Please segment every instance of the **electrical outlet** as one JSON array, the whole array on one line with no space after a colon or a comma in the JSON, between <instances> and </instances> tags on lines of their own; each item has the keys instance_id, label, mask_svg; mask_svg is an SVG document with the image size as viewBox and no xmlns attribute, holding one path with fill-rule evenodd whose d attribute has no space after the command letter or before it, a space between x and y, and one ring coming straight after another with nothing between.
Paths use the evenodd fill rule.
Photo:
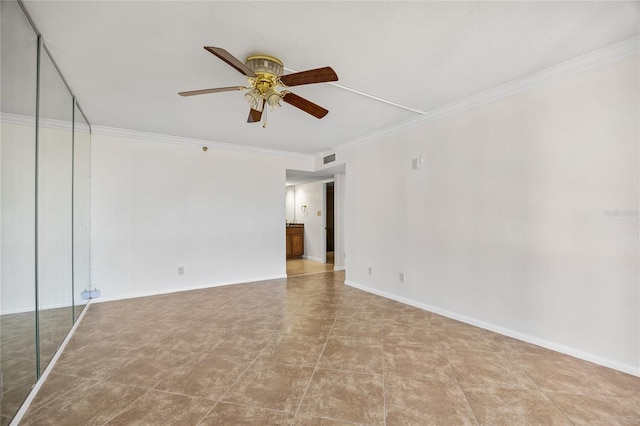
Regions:
<instances>
[{"instance_id":1,"label":"electrical outlet","mask_svg":"<svg viewBox=\"0 0 640 426\"><path fill-rule=\"evenodd\" d=\"M404 283L405 281L405 274L402 272L400 272L399 275L399 281L400 283Z\"/></svg>"},{"instance_id":2,"label":"electrical outlet","mask_svg":"<svg viewBox=\"0 0 640 426\"><path fill-rule=\"evenodd\" d=\"M178 267L178 275L184 275L184 267L180 266L182 267Z\"/></svg>"},{"instance_id":3,"label":"electrical outlet","mask_svg":"<svg viewBox=\"0 0 640 426\"><path fill-rule=\"evenodd\" d=\"M372 275L372 267L368 267L368 275Z\"/></svg>"}]
</instances>

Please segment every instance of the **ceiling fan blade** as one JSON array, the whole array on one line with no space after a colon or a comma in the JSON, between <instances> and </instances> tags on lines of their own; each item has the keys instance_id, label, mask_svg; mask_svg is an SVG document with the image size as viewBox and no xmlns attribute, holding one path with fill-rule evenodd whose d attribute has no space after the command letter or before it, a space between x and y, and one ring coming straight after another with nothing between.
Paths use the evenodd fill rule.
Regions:
<instances>
[{"instance_id":1,"label":"ceiling fan blade","mask_svg":"<svg viewBox=\"0 0 640 426\"><path fill-rule=\"evenodd\" d=\"M242 90L246 88L242 86L233 86L231 87L226 87L206 89L190 91L179 92L178 94L181 96L190 96L222 92Z\"/></svg>"},{"instance_id":2,"label":"ceiling fan blade","mask_svg":"<svg viewBox=\"0 0 640 426\"><path fill-rule=\"evenodd\" d=\"M254 109L250 109L249 115L247 121L247 123L257 123L261 121L262 112L264 109L264 100L262 100L262 107L260 111Z\"/></svg>"},{"instance_id":3,"label":"ceiling fan blade","mask_svg":"<svg viewBox=\"0 0 640 426\"><path fill-rule=\"evenodd\" d=\"M216 47L206 46L203 48L205 49L219 58L234 68L241 73L249 77L256 77L256 74L242 62L236 58L224 49Z\"/></svg>"},{"instance_id":4,"label":"ceiling fan blade","mask_svg":"<svg viewBox=\"0 0 640 426\"><path fill-rule=\"evenodd\" d=\"M318 105L311 102L306 99L294 94L295 93L288 92L283 96L282 100L297 108L298 108L319 119L323 118L329 111Z\"/></svg>"},{"instance_id":5,"label":"ceiling fan blade","mask_svg":"<svg viewBox=\"0 0 640 426\"><path fill-rule=\"evenodd\" d=\"M330 66L321 68L285 75L279 78L285 86L293 86L317 83L333 81L337 81L338 77L334 70Z\"/></svg>"}]
</instances>

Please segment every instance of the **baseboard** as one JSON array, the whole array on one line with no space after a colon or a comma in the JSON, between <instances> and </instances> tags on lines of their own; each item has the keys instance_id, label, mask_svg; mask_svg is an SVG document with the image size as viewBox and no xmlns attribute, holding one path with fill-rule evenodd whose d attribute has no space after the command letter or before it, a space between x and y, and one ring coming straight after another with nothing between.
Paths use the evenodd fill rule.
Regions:
<instances>
[{"instance_id":1,"label":"baseboard","mask_svg":"<svg viewBox=\"0 0 640 426\"><path fill-rule=\"evenodd\" d=\"M346 269L346 267L344 266L334 266L334 271L345 271Z\"/></svg>"},{"instance_id":2,"label":"baseboard","mask_svg":"<svg viewBox=\"0 0 640 426\"><path fill-rule=\"evenodd\" d=\"M163 290L159 291L139 293L130 295L123 296L101 297L97 299L92 299L93 303L100 303L123 300L154 296L197 290L226 286L231 285L244 284L267 281L282 279L287 279L286 273L285 275L280 275L268 277L262 277L248 281L240 281L226 282L196 286Z\"/></svg>"},{"instance_id":3,"label":"baseboard","mask_svg":"<svg viewBox=\"0 0 640 426\"><path fill-rule=\"evenodd\" d=\"M547 340L490 323L479 320L433 306L419 302L400 296L345 280L345 284L364 291L440 315L510 337L564 354L636 376L640 377L640 366L634 366L622 363L582 351L578 349Z\"/></svg>"},{"instance_id":4,"label":"baseboard","mask_svg":"<svg viewBox=\"0 0 640 426\"><path fill-rule=\"evenodd\" d=\"M24 308L16 308L8 310L2 310L0 313L1 316L8 315L24 313L35 313L35 307L26 307ZM66 303L60 303L56 304L43 305L39 307L39 311L63 308L71 308L73 305ZM79 306L83 306L87 303L78 303L74 305L77 307Z\"/></svg>"},{"instance_id":5,"label":"baseboard","mask_svg":"<svg viewBox=\"0 0 640 426\"><path fill-rule=\"evenodd\" d=\"M304 259L315 262L322 263L326 263L326 259L319 258L311 256L303 256Z\"/></svg>"}]
</instances>

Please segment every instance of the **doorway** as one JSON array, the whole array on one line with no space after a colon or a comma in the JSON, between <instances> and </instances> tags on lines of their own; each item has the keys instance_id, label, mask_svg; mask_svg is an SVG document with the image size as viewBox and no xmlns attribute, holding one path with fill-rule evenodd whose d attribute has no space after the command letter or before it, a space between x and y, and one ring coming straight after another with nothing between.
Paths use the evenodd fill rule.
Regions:
<instances>
[{"instance_id":1,"label":"doorway","mask_svg":"<svg viewBox=\"0 0 640 426\"><path fill-rule=\"evenodd\" d=\"M335 224L334 201L334 190L335 186L334 182L329 182L325 184L325 201L326 223L325 229L326 231L326 263L333 265L335 262L334 250L335 240Z\"/></svg>"},{"instance_id":2,"label":"doorway","mask_svg":"<svg viewBox=\"0 0 640 426\"><path fill-rule=\"evenodd\" d=\"M286 217L285 225L288 230L291 226L299 226L303 228L303 254L299 257L294 258L283 255L286 261L287 276L303 273L320 272L339 270L344 270L344 214L342 210L344 205L345 177L346 169L345 164L336 166L313 172L286 169L285 208Z\"/></svg>"}]
</instances>

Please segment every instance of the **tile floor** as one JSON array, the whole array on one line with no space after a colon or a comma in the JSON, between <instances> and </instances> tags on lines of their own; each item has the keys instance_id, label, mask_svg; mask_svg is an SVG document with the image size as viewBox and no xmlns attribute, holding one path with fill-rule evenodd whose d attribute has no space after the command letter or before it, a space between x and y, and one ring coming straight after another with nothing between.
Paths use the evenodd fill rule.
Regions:
<instances>
[{"instance_id":1,"label":"tile floor","mask_svg":"<svg viewBox=\"0 0 640 426\"><path fill-rule=\"evenodd\" d=\"M328 272L266 282L253 283L91 305L81 324L20 424L24 425L276 425L285 424L308 425L474 425L636 425L640 424L640 379L388 300L344 285L344 273Z\"/></svg>"},{"instance_id":2,"label":"tile floor","mask_svg":"<svg viewBox=\"0 0 640 426\"><path fill-rule=\"evenodd\" d=\"M333 262L321 263L315 262L300 258L301 259L288 259L286 262L286 266L287 276L289 277L301 275L312 274L323 272L329 272L333 271L334 267Z\"/></svg>"}]
</instances>

